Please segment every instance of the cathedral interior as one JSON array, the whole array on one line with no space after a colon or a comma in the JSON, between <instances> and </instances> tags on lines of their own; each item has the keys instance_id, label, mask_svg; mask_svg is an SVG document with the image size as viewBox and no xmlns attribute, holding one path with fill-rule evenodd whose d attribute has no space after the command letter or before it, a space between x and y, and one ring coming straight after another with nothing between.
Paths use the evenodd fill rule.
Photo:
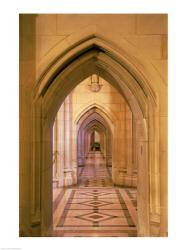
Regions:
<instances>
[{"instance_id":1,"label":"cathedral interior","mask_svg":"<svg viewBox=\"0 0 187 250\"><path fill-rule=\"evenodd\" d=\"M168 237L167 176L167 18L167 14L20 14L20 199L19 203L20 221L20 237L122 237Z\"/></svg>"}]
</instances>

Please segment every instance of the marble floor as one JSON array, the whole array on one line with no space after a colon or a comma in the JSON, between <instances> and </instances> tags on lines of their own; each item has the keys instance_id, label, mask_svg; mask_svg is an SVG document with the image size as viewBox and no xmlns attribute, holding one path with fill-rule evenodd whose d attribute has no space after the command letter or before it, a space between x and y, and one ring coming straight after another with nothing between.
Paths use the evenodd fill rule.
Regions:
<instances>
[{"instance_id":1,"label":"marble floor","mask_svg":"<svg viewBox=\"0 0 187 250\"><path fill-rule=\"evenodd\" d=\"M78 174L79 174L78 185L75 187L63 189L55 188L53 194L53 231L51 236L70 237L72 236L79 237L93 236L98 237L137 237L137 220L136 189L130 188L120 188L113 185L111 177L111 168L103 164L90 164L84 167L79 167Z\"/></svg>"}]
</instances>

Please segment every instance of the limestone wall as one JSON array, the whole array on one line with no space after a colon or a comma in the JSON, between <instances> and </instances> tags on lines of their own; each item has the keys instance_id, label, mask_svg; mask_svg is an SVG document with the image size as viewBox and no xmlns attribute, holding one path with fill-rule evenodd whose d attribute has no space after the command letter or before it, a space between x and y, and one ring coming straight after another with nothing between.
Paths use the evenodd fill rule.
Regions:
<instances>
[{"instance_id":1,"label":"limestone wall","mask_svg":"<svg viewBox=\"0 0 187 250\"><path fill-rule=\"evenodd\" d=\"M149 130L149 147L154 148L154 154L158 159L149 156L149 165L150 177L149 181L150 191L150 205L151 235L167 236L167 15L161 14L153 14L149 15L145 14L109 15L80 15L74 14L70 15L58 14L22 14L20 17L20 221L21 235L42 235L41 226L42 223L47 226L50 222L50 218L46 211L41 213L41 203L45 200L42 196L40 178L42 161L49 157L47 154L44 158L40 153L41 147L41 143L38 139L40 129L48 129L42 127L47 117L41 118L41 110L39 106L34 107L36 89L42 96L43 86L39 86L39 90L37 90L37 86L42 73L45 72L44 77L48 77L48 70L51 63L55 63L56 58L60 56L61 52L69 51L73 45L73 41L79 40L79 36L90 32L96 38L98 33L104 38L109 37L108 42L113 47L115 41L121 49L125 49L131 55L129 67L129 73L133 69L138 71L142 78L138 80L145 82L142 89L146 94L145 85L150 89L154 89L154 93L148 97L158 100L155 106L155 112L151 105L147 108L154 116L144 117L145 121L153 122L154 126L151 126ZM120 55L123 55L123 59L129 59L129 55L125 55L125 51L120 51L116 48ZM114 103L112 108L117 109L119 103ZM45 193L50 197L50 187ZM152 137L155 133L157 136L157 142ZM50 136L49 134L43 142L47 141ZM38 101L42 105L42 98ZM133 157L135 163L137 161L136 157ZM157 182L157 189L153 188ZM45 217L49 218L43 223ZM46 85L44 91L49 87ZM139 233L144 236L146 233ZM41 173L47 173L46 170ZM135 126L132 130L136 130ZM150 167L154 164L154 168Z\"/></svg>"},{"instance_id":2,"label":"limestone wall","mask_svg":"<svg viewBox=\"0 0 187 250\"><path fill-rule=\"evenodd\" d=\"M108 33L116 35L117 32L120 36L138 49L144 56L148 58L167 84L167 15L161 14L129 14L125 15L107 14L98 14L94 15L82 14L70 14L72 15L64 14L46 14L41 15L37 15L36 20L36 58L39 63L45 55L46 56L49 52L52 49L63 40L67 40L68 45L68 37L73 33L90 27L94 25L102 29L103 33ZM35 35L28 27L27 31L30 36Z\"/></svg>"}]
</instances>

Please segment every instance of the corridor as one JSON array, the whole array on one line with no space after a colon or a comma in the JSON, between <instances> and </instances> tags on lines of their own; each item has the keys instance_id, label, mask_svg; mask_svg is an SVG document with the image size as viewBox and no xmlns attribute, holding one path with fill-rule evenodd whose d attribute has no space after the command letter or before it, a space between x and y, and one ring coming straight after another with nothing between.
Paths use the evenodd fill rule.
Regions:
<instances>
[{"instance_id":1,"label":"corridor","mask_svg":"<svg viewBox=\"0 0 187 250\"><path fill-rule=\"evenodd\" d=\"M167 153L168 149L167 140L168 113L167 104L167 14L94 14L90 15L78 14L20 14L20 21L20 163L20 196L19 203L20 210L19 233L20 237L73 236L111 236L166 237L168 233L168 220Z\"/></svg>"},{"instance_id":2,"label":"corridor","mask_svg":"<svg viewBox=\"0 0 187 250\"><path fill-rule=\"evenodd\" d=\"M78 183L76 186L69 188L54 188L53 205L53 231L52 236L68 236L87 237L85 236L96 237L133 237L137 236L137 231L136 226L137 222L136 207L136 188L121 188L113 186L111 175L111 167L106 167L106 164L95 163L93 159L93 163L88 164L84 167L78 167Z\"/></svg>"}]
</instances>

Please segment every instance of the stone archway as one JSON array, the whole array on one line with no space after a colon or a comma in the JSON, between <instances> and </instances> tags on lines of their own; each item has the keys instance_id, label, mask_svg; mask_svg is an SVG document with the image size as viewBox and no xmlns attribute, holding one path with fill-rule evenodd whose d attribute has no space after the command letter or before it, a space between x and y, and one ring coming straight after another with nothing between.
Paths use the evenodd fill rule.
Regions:
<instances>
[{"instance_id":1,"label":"stone archway","mask_svg":"<svg viewBox=\"0 0 187 250\"><path fill-rule=\"evenodd\" d=\"M159 173L158 161L159 163L158 144L159 136L155 133L154 128L159 128L158 119L158 96L154 86L154 81L158 79L156 74L151 78L146 78L146 75L141 72L142 67L137 67L133 63L135 59L133 53L131 58L115 44L95 34L91 34L84 39L78 40L73 37L71 46L65 47L56 60L51 63L49 68L45 72L34 91L33 108L33 141L35 142L32 147L33 154L32 163L33 167L32 180L32 201L33 221L38 221L41 227L41 235L47 235L51 225L52 217L52 209L51 204L52 188L49 184L52 178L52 126L55 116L60 105L73 88L84 79L93 73L97 73L117 88L126 99L130 106L136 121L138 162L138 176L142 176L138 180L138 236L150 236L150 214L155 215L155 217L160 214L159 179L154 183L155 172ZM156 195L152 196L152 189ZM151 139L148 145L149 137ZM151 70L151 73L156 73Z\"/></svg>"},{"instance_id":2,"label":"stone archway","mask_svg":"<svg viewBox=\"0 0 187 250\"><path fill-rule=\"evenodd\" d=\"M85 129L85 128L89 129L92 127L97 125L97 127L100 131L104 131L105 135L105 141L106 139L105 146L105 151L106 163L108 164L112 164L111 160L112 158L112 145L114 129L113 124L114 124L114 120L112 120L111 116L110 118L108 117L103 109L103 107L99 107L99 106L95 104L90 106L89 106L85 109L80 114L76 119L77 131L77 139L82 136L81 129L81 128ZM80 159L83 157L83 152L79 152L79 149L78 151L78 159L81 153L82 157L77 160L80 161L82 166L83 163L84 165L84 159ZM80 149L82 150L85 146L81 144ZM84 138L82 138L83 140L84 142Z\"/></svg>"}]
</instances>

